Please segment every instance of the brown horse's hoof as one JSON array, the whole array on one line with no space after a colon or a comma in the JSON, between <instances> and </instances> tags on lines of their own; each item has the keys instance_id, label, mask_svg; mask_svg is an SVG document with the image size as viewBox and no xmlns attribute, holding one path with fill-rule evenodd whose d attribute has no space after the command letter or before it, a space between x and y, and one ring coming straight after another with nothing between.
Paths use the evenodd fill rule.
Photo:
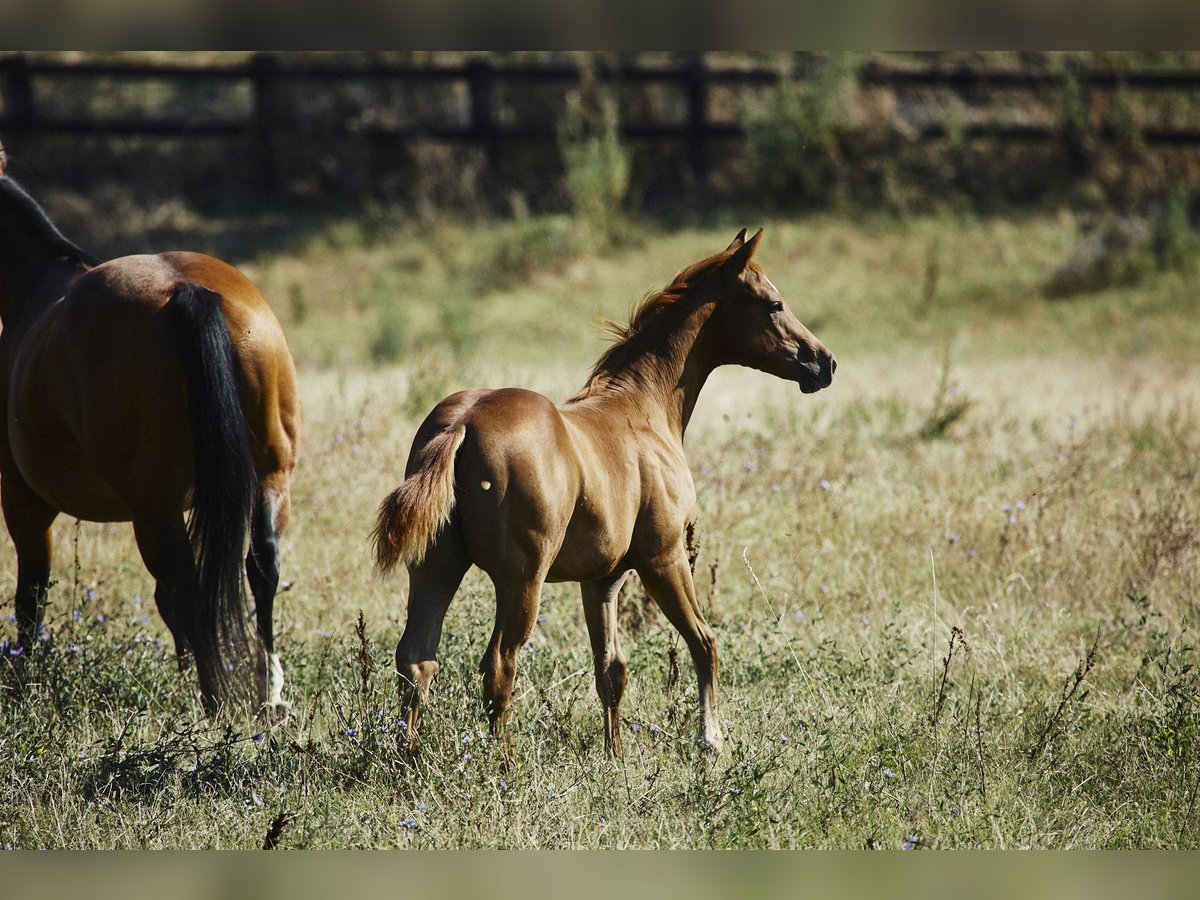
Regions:
<instances>
[{"instance_id":1,"label":"brown horse's hoof","mask_svg":"<svg viewBox=\"0 0 1200 900\"><path fill-rule=\"evenodd\" d=\"M255 715L255 722L262 725L271 725L283 723L291 717L291 705L285 701L276 701L262 704Z\"/></svg>"}]
</instances>

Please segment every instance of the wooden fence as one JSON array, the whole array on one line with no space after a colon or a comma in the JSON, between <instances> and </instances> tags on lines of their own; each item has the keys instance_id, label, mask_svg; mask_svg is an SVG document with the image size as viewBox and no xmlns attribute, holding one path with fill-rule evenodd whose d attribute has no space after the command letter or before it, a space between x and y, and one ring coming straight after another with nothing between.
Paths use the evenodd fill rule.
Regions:
<instances>
[{"instance_id":1,"label":"wooden fence","mask_svg":"<svg viewBox=\"0 0 1200 900\"><path fill-rule=\"evenodd\" d=\"M0 135L35 134L173 137L237 135L258 142L263 169L270 175L273 142L289 124L279 113L279 93L300 80L319 85L371 82L445 84L457 83L469 93L464 114L454 119L401 124L366 121L324 123L323 127L373 141L400 142L420 139L473 144L492 154L513 141L554 141L557 132L554 119L513 123L498 113L497 89L549 83L568 87L580 81L580 69L568 63L510 65L475 59L459 64L325 63L264 53L234 65L203 66L128 62L62 62L12 55L0 59ZM676 121L622 122L623 137L686 142L686 159L698 183L704 183L709 145L714 141L745 138L745 128L739 118L714 120L709 97L719 88L768 88L784 77L802 79L811 74L812 58L798 56L794 70L782 73L775 68L717 68L696 53L684 61L663 65L632 63L598 68L594 76L607 83L631 85L658 84L678 94L687 113ZM1098 93L1154 91L1192 94L1200 88L1200 71L987 70L965 67L900 68L873 62L857 73L863 86L941 90L962 96L1010 91L1062 92L1068 78L1074 78L1084 99ZM96 79L129 83L222 83L248 89L252 99L239 114L230 116L199 115L188 109L150 116L61 113L45 109L38 86L43 82L81 81L80 90ZM1045 142L1063 139L1063 125L987 118L981 121L950 122L931 119L913 123L909 130L915 140L990 138L1001 142ZM1200 126L1141 126L1138 139L1149 145L1200 146ZM1093 130L1097 140L1112 140L1118 136L1118 125L1106 122Z\"/></svg>"}]
</instances>

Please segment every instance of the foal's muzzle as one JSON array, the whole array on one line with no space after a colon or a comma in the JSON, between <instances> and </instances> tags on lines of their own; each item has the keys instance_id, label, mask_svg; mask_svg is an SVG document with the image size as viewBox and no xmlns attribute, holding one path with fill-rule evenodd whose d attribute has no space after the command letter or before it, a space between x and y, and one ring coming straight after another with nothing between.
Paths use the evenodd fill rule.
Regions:
<instances>
[{"instance_id":1,"label":"foal's muzzle","mask_svg":"<svg viewBox=\"0 0 1200 900\"><path fill-rule=\"evenodd\" d=\"M800 363L801 376L798 380L800 388L803 393L813 393L830 386L837 366L836 359L829 352L821 352L813 361Z\"/></svg>"}]
</instances>

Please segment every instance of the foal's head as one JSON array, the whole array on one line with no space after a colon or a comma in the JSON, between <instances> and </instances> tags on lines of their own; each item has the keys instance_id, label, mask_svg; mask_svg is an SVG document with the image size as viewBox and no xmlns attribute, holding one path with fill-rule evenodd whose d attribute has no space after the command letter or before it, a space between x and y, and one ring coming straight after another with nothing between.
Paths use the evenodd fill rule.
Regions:
<instances>
[{"instance_id":1,"label":"foal's head","mask_svg":"<svg viewBox=\"0 0 1200 900\"><path fill-rule=\"evenodd\" d=\"M720 295L711 323L717 329L719 362L746 366L798 383L803 393L812 393L830 385L837 364L834 356L791 312L778 290L751 259L762 236L761 229L747 241L744 228L726 251L730 254L713 274L721 280Z\"/></svg>"}]
</instances>

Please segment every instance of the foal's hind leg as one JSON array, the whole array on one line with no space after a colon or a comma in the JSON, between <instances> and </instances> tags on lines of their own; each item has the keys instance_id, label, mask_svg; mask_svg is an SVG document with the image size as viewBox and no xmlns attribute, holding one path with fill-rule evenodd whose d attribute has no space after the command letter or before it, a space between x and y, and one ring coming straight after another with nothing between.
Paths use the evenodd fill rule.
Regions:
<instances>
[{"instance_id":1,"label":"foal's hind leg","mask_svg":"<svg viewBox=\"0 0 1200 900\"><path fill-rule=\"evenodd\" d=\"M194 605L198 600L198 587L193 554L182 515L174 514L160 517L137 518L133 523L136 541L146 567L156 581L155 599L159 612L174 638L180 669L184 669L194 648L191 633L197 617ZM208 713L215 712L219 699L220 674L216 667L220 664L218 659L211 659L200 653L194 653L203 706Z\"/></svg>"},{"instance_id":2,"label":"foal's hind leg","mask_svg":"<svg viewBox=\"0 0 1200 900\"><path fill-rule=\"evenodd\" d=\"M596 688L604 710L604 730L606 751L613 756L621 755L620 718L619 709L626 683L626 656L618 642L617 601L626 572L614 578L581 583L585 616L594 658Z\"/></svg>"},{"instance_id":3,"label":"foal's hind leg","mask_svg":"<svg viewBox=\"0 0 1200 900\"><path fill-rule=\"evenodd\" d=\"M644 566L637 566L637 571L646 589L687 643L697 673L699 702L701 715L700 740L708 748L719 752L724 744L717 712L717 683L718 655L715 635L701 613L696 597L688 559L681 548L677 554Z\"/></svg>"},{"instance_id":4,"label":"foal's hind leg","mask_svg":"<svg viewBox=\"0 0 1200 900\"><path fill-rule=\"evenodd\" d=\"M407 620L395 654L401 706L407 722L410 748L415 748L421 707L427 701L430 685L439 668L436 655L444 619L450 603L470 565L459 541L447 528L419 565L409 567L409 595Z\"/></svg>"},{"instance_id":5,"label":"foal's hind leg","mask_svg":"<svg viewBox=\"0 0 1200 900\"><path fill-rule=\"evenodd\" d=\"M544 576L540 573L535 579L510 581L493 578L497 599L496 623L491 639L480 663L480 670L483 676L483 699L493 736L500 736L506 718L515 680L517 655L529 637L537 616Z\"/></svg>"},{"instance_id":6,"label":"foal's hind leg","mask_svg":"<svg viewBox=\"0 0 1200 900\"><path fill-rule=\"evenodd\" d=\"M260 641L257 678L260 711L267 715L286 713L289 705L281 698L284 679L282 666L274 647L273 606L280 578L279 538L287 526L290 510L289 478L286 472L277 472L263 479L259 500L251 519L250 546L246 561L247 578L255 603L257 630Z\"/></svg>"},{"instance_id":7,"label":"foal's hind leg","mask_svg":"<svg viewBox=\"0 0 1200 900\"><path fill-rule=\"evenodd\" d=\"M0 486L0 498L7 526L15 547L18 564L15 608L18 630L18 642L27 654L36 648L38 632L44 616L49 585L53 544L51 524L58 513L43 501L16 475L4 478Z\"/></svg>"}]
</instances>

